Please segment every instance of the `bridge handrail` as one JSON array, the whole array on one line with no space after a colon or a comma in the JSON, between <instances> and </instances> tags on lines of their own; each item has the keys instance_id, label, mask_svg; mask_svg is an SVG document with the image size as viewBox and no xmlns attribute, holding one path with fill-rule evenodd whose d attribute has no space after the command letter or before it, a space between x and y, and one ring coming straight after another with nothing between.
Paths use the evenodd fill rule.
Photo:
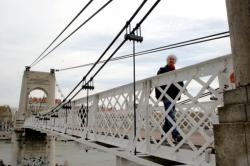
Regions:
<instances>
[{"instance_id":1,"label":"bridge handrail","mask_svg":"<svg viewBox=\"0 0 250 166\"><path fill-rule=\"evenodd\" d=\"M135 150L146 154L177 161L193 165L215 165L215 159L213 154L211 154L214 142L213 133L213 124L218 123L217 107L223 105L223 99L222 92L233 87L229 80L229 76L232 69L232 59L230 55L227 55L160 75L141 80L136 82L136 95L137 111L136 124L134 124L133 105L133 84L128 84L98 93L89 96L89 110L86 110L87 101L86 97L72 101L70 110L63 109L58 112L56 116L45 119L41 119L34 117L27 119L25 125L33 128L51 130L69 135L73 135L83 139L87 139L104 143L123 148L131 154ZM166 93L168 87L162 89L161 85L169 85L174 84L180 91L174 100ZM166 111L161 100L164 95L171 103ZM172 137L173 131L179 133L183 138L178 142L174 141ZM162 126L167 121L170 125L170 129L165 132ZM174 119L169 113L174 106L176 109L176 114ZM158 99L155 98L155 88L161 92L161 97ZM178 84L179 81L183 81L184 85L183 87ZM134 125L136 125L136 135L133 134ZM178 100L179 96L182 99Z\"/></svg>"},{"instance_id":2,"label":"bridge handrail","mask_svg":"<svg viewBox=\"0 0 250 166\"><path fill-rule=\"evenodd\" d=\"M225 63L226 66L228 62L229 63L230 63L232 59L232 55L230 54L216 58L212 59L202 62L184 67L177 70L162 74L161 76L157 75L153 76L140 80L136 81L136 84L138 84L146 81L155 79L159 77L169 76L172 75L176 75L176 74L181 72L185 72L189 70L193 70L195 68L202 68L204 65L209 66L211 64L212 64L220 62ZM93 97L93 96L102 94L106 93L119 89L123 88L127 86L132 86L133 84L134 83L130 83L128 84L122 85L117 87L100 92L90 95L89 96L89 97ZM84 97L80 98L72 101L77 102L78 102L82 100L86 100L86 97Z\"/></svg>"}]
</instances>

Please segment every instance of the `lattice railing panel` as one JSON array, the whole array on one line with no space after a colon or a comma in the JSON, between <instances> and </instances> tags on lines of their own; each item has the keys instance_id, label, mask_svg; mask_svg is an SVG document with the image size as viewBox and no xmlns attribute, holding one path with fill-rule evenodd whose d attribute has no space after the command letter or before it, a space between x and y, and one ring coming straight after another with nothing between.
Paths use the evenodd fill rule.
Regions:
<instances>
[{"instance_id":1,"label":"lattice railing panel","mask_svg":"<svg viewBox=\"0 0 250 166\"><path fill-rule=\"evenodd\" d=\"M70 102L72 108L68 110L62 109L58 112L56 118L49 117L47 121L33 117L25 121L26 125L35 128L44 128L79 137L84 139L88 139L101 142L126 149L129 152L139 151L147 154L194 165L215 165L213 154L208 154L208 149L214 148L213 124L218 123L217 107L223 105L222 93L225 87L234 87L228 82L229 74L232 68L230 56L226 56L171 72L136 82L136 124L134 123L133 98L133 84L126 85L93 95L89 96L88 101L89 110L87 107L87 99L83 98ZM169 92L173 87L177 93L173 95ZM210 156L211 161L205 157ZM167 101L164 105L162 100ZM176 135L182 136L177 139ZM136 125L136 130L133 129Z\"/></svg>"}]
</instances>

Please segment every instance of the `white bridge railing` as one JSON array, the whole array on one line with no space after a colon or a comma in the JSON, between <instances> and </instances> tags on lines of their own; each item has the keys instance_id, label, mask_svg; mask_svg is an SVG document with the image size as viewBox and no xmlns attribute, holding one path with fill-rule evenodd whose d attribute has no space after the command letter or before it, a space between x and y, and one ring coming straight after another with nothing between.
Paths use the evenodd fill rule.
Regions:
<instances>
[{"instance_id":1,"label":"white bridge railing","mask_svg":"<svg viewBox=\"0 0 250 166\"><path fill-rule=\"evenodd\" d=\"M63 109L49 117L40 118L32 116L26 120L25 126L35 129L44 129L48 131L54 131L75 136L79 138L91 140L108 144L122 148L133 155L134 150L146 154L176 161L187 164L196 165L215 165L214 147L213 124L218 123L217 107L223 105L223 98L222 92L233 87L229 82L229 76L232 71L231 55L228 55L170 72L136 82L136 101L137 105L136 112L136 131L134 131L133 94L133 84L129 84L89 96L89 110L86 109L87 102L87 98L83 98L70 102L71 109ZM175 85L180 91L175 99L171 99L166 92L169 86L165 89L161 89L161 85L171 85ZM171 133L175 128L183 138L180 142L174 142ZM172 103L169 109L165 110L161 99L164 95ZM171 129L165 133L162 128L165 121L165 116L172 125ZM174 105L176 109L176 121L167 115L169 111ZM161 93L161 97L157 100L155 96L155 90L157 87ZM183 87L178 84L181 80L184 84Z\"/></svg>"}]
</instances>

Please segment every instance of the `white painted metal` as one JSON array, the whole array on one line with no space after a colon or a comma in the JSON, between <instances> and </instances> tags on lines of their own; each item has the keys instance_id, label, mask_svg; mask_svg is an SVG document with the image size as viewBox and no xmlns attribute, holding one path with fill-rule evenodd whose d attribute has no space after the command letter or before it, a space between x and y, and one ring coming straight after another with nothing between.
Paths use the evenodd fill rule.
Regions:
<instances>
[{"instance_id":1,"label":"white painted metal","mask_svg":"<svg viewBox=\"0 0 250 166\"><path fill-rule=\"evenodd\" d=\"M89 111L86 110L86 98L82 98L71 102L72 109L68 110L59 110L57 118L49 117L49 120L40 119L33 116L26 120L25 126L30 128L58 133L64 136L76 137L82 140L89 140L96 141L116 146L123 149L131 156L135 147L138 152L145 154L176 161L191 165L215 165L215 157L211 152L214 147L213 124L218 123L217 107L223 105L222 92L227 89L223 87L233 87L229 82L229 75L232 67L231 56L228 55L201 63L136 82L137 123L136 138L134 142L133 119L133 84L126 85L93 95L89 97ZM169 99L172 103L169 109L166 112L161 101L155 98L155 87L162 93L160 99L164 96ZM173 84L181 90L174 100L169 97L166 92L170 84ZM179 143L174 143L171 137L171 132L176 128L183 138ZM165 119L165 115L172 124L172 128L166 133L162 129ZM176 122L167 115L170 108L176 106ZM185 85L182 87L176 82L183 81ZM168 85L165 90L160 88L161 85ZM182 99L178 100L179 96ZM210 93L207 95L203 94Z\"/></svg>"}]
</instances>

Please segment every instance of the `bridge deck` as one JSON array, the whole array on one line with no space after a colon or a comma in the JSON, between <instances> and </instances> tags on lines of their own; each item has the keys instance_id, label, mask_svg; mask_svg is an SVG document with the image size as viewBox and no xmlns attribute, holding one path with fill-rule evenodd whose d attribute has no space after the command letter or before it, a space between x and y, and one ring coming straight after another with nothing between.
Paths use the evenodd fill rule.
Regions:
<instances>
[{"instance_id":1,"label":"bridge deck","mask_svg":"<svg viewBox=\"0 0 250 166\"><path fill-rule=\"evenodd\" d=\"M134 134L133 95L133 84L129 84L96 94L70 102L68 109L62 109L50 116L38 117L32 116L25 121L25 126L31 128L38 130L44 130L44 132L51 132L89 145L95 147L103 148L96 145L97 141L114 147L112 153L120 155L119 149L124 149L122 155L126 155L133 160L137 160L132 157L135 149L139 152L143 154L187 164L201 166L215 166L215 157L213 153L213 146L214 142L213 133L213 124L218 123L217 107L223 105L223 99L222 92L233 87L229 82L229 73L232 69L231 56L224 56L178 70L136 82L136 101L137 105L136 112L136 139L134 139ZM175 99L171 99L167 92L169 86L162 89L162 85L169 85L174 84L180 91ZM176 128L183 138L183 140L177 144L171 140L171 132ZM164 108L160 99L164 96L170 100L171 104L167 111ZM172 125L168 133L164 133L162 127L165 122L165 116ZM176 109L176 120L166 116L170 110L174 105ZM155 99L155 88L161 92L160 98ZM184 84L183 88L178 84L181 80ZM89 111L86 109L88 104ZM47 113L47 110L41 114ZM105 151L110 151L106 148Z\"/></svg>"}]
</instances>

